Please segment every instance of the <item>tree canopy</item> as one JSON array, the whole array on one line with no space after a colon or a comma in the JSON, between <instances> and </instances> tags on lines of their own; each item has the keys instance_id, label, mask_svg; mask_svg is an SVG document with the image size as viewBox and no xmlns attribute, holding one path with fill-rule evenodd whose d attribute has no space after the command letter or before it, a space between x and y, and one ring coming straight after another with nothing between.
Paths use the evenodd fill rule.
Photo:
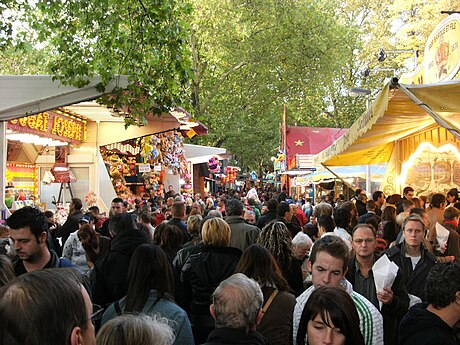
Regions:
<instances>
[{"instance_id":1,"label":"tree canopy","mask_svg":"<svg viewBox=\"0 0 460 345\"><path fill-rule=\"evenodd\" d=\"M424 44L430 32L443 17L440 10L454 10L455 0L441 0L435 3L427 0L345 0L339 3L331 0L146 0L125 1L117 0L19 1L5 0L0 5L0 74L50 73L67 85L82 86L94 75L102 75L101 89L114 76L124 74L130 77L130 88L103 97L100 101L124 113L128 125L143 124L146 114L164 112L174 106L182 106L209 127L209 136L194 138L191 142L224 147L234 154L243 170L262 169L271 165L270 157L275 155L280 140L279 127L284 104L287 104L289 124L348 128L365 108L366 99L349 97L348 90L353 87L365 87L377 93L384 78L410 69L411 54L392 55L382 63L377 61L376 54L379 49L416 49L423 55Z\"/></svg>"}]
</instances>

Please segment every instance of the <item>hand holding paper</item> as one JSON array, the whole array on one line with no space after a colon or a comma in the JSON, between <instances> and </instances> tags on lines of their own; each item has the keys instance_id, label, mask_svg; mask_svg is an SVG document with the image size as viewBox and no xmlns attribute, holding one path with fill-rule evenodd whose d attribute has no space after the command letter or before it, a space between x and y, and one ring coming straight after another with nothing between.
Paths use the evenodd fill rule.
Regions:
<instances>
[{"instance_id":1,"label":"hand holding paper","mask_svg":"<svg viewBox=\"0 0 460 345\"><path fill-rule=\"evenodd\" d=\"M445 227L438 223L436 223L436 238L439 245L440 250L442 254L445 252L446 246L449 236L449 230L445 228Z\"/></svg>"},{"instance_id":2,"label":"hand holding paper","mask_svg":"<svg viewBox=\"0 0 460 345\"><path fill-rule=\"evenodd\" d=\"M398 272L399 268L394 262L390 261L386 255L381 256L374 264L372 268L376 290L377 293L389 293L383 289L390 289L390 291ZM382 301L379 300L380 310L382 307Z\"/></svg>"}]
</instances>

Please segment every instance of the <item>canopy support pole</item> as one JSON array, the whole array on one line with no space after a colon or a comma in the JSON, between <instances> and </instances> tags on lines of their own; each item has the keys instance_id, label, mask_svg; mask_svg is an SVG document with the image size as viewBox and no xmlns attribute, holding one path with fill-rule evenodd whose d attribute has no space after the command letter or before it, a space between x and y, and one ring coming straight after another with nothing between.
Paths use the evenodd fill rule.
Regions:
<instances>
[{"instance_id":1,"label":"canopy support pole","mask_svg":"<svg viewBox=\"0 0 460 345\"><path fill-rule=\"evenodd\" d=\"M323 163L321 163L322 166L332 174L344 184L349 188L354 191L357 189L353 187L353 186L348 183L334 172L328 167Z\"/></svg>"},{"instance_id":2,"label":"canopy support pole","mask_svg":"<svg viewBox=\"0 0 460 345\"><path fill-rule=\"evenodd\" d=\"M397 82L397 87L413 101L417 105L427 112L431 116L432 116L438 125L444 128L450 132L454 137L460 140L460 134L458 129L447 121L434 111L425 103L424 103L419 99L411 92L404 86L398 83ZM395 81L393 79L393 84Z\"/></svg>"}]
</instances>

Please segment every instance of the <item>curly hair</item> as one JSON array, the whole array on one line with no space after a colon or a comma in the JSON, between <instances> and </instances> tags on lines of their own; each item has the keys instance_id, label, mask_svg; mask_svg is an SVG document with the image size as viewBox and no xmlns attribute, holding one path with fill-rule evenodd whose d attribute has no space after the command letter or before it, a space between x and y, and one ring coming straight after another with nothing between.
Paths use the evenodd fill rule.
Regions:
<instances>
[{"instance_id":1,"label":"curly hair","mask_svg":"<svg viewBox=\"0 0 460 345\"><path fill-rule=\"evenodd\" d=\"M433 267L428 274L425 288L427 300L428 303L432 304L434 308L439 309L444 308L456 300L456 293L460 291L460 265L457 263L445 263L443 264L438 264Z\"/></svg>"},{"instance_id":2,"label":"curly hair","mask_svg":"<svg viewBox=\"0 0 460 345\"><path fill-rule=\"evenodd\" d=\"M290 269L292 264L292 260L297 257L293 249L291 239L290 233L285 224L281 222L277 221L272 221L263 228L257 241L260 244L269 250L269 251L274 257L281 269L282 270L286 268Z\"/></svg>"},{"instance_id":3,"label":"curly hair","mask_svg":"<svg viewBox=\"0 0 460 345\"><path fill-rule=\"evenodd\" d=\"M265 247L259 244L253 244L247 248L241 257L237 267L235 273L242 273L258 282L261 287L269 286L273 286L282 291L291 291L286 280L283 276L278 265L273 256Z\"/></svg>"}]
</instances>

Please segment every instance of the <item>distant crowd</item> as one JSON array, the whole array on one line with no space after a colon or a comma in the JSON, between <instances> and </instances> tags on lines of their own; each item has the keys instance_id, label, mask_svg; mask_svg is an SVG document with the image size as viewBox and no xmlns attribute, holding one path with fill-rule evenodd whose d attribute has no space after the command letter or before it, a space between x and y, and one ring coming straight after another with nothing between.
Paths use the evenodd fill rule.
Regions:
<instances>
[{"instance_id":1,"label":"distant crowd","mask_svg":"<svg viewBox=\"0 0 460 345\"><path fill-rule=\"evenodd\" d=\"M109 216L102 215L97 205L84 210L81 199L72 198L66 220L58 223L55 213L27 207L15 211L0 228L0 344L103 345L192 344L310 344L405 345L460 344L460 200L458 190L416 196L413 187L405 187L402 194L385 195L381 190L368 194L358 188L350 201L332 194L322 195L316 204L307 196L289 196L286 190L263 190L253 187L243 192L232 191L181 196L170 185L162 198L145 195L130 202L119 198L112 199Z\"/></svg>"}]
</instances>

